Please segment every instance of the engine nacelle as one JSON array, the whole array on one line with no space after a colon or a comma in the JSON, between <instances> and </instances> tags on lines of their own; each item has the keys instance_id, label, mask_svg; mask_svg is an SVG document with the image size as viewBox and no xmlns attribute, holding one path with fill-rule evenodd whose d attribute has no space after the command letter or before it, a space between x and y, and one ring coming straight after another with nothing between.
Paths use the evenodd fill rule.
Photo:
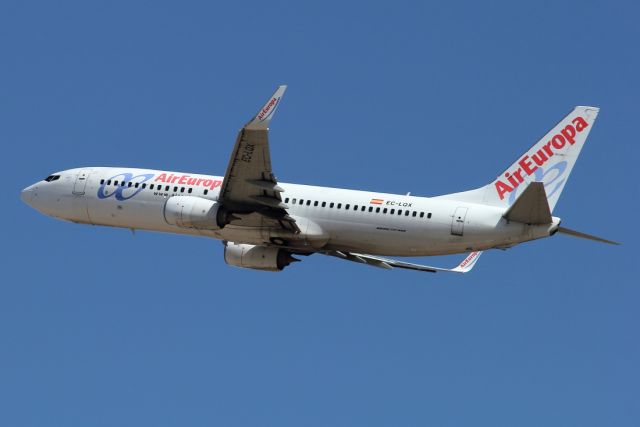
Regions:
<instances>
[{"instance_id":1,"label":"engine nacelle","mask_svg":"<svg viewBox=\"0 0 640 427\"><path fill-rule=\"evenodd\" d=\"M269 247L227 242L225 245L224 256L225 262L229 265L238 267L269 271L281 271L292 262L299 261L293 258L289 252L277 247Z\"/></svg>"},{"instance_id":2,"label":"engine nacelle","mask_svg":"<svg viewBox=\"0 0 640 427\"><path fill-rule=\"evenodd\" d=\"M222 212L218 203L214 201L199 197L193 196L172 196L167 200L164 210L164 216L167 223L178 227L211 230L218 230L225 226L223 222L219 221Z\"/></svg>"}]
</instances>

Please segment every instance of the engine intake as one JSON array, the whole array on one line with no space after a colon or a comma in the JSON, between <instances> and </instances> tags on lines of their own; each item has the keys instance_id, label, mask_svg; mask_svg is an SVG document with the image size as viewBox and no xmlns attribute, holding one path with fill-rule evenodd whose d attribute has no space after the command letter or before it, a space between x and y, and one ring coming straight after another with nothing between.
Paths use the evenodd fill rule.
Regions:
<instances>
[{"instance_id":1,"label":"engine intake","mask_svg":"<svg viewBox=\"0 0 640 427\"><path fill-rule=\"evenodd\" d=\"M164 210L164 216L167 223L173 225L184 228L188 228L212 230L219 230L226 224L220 220L223 213L219 203L208 199L192 196L172 196L167 200Z\"/></svg>"},{"instance_id":2,"label":"engine intake","mask_svg":"<svg viewBox=\"0 0 640 427\"><path fill-rule=\"evenodd\" d=\"M269 247L229 242L225 244L224 257L226 263L233 266L266 271L281 271L291 263L299 260L291 256L289 252L283 249L276 247Z\"/></svg>"}]
</instances>

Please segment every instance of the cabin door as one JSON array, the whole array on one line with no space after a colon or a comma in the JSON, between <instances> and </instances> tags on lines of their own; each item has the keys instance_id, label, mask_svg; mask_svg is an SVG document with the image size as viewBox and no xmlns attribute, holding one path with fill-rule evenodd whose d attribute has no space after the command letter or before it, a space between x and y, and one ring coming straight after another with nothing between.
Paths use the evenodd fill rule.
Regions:
<instances>
[{"instance_id":1,"label":"cabin door","mask_svg":"<svg viewBox=\"0 0 640 427\"><path fill-rule=\"evenodd\" d=\"M85 189L90 171L85 169L78 171L75 183L74 182L73 194L78 195L82 195L85 193Z\"/></svg>"},{"instance_id":2,"label":"cabin door","mask_svg":"<svg viewBox=\"0 0 640 427\"><path fill-rule=\"evenodd\" d=\"M452 219L451 232L452 235L462 236L464 231L464 225L468 208L464 207L458 207L455 211Z\"/></svg>"}]
</instances>

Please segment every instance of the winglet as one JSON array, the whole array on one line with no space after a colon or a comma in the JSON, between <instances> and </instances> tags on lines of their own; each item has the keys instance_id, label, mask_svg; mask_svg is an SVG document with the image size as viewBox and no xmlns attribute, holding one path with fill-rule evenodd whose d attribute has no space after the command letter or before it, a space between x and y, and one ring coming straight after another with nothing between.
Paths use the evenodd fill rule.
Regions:
<instances>
[{"instance_id":1,"label":"winglet","mask_svg":"<svg viewBox=\"0 0 640 427\"><path fill-rule=\"evenodd\" d=\"M470 271L474 267L483 251L475 251L477 252L472 252L456 267L450 270L454 272L465 273Z\"/></svg>"},{"instance_id":2,"label":"winglet","mask_svg":"<svg viewBox=\"0 0 640 427\"><path fill-rule=\"evenodd\" d=\"M287 87L286 85L280 85L274 93L251 121L245 125L245 129L256 130L268 130L269 124L273 117L276 110Z\"/></svg>"}]
</instances>

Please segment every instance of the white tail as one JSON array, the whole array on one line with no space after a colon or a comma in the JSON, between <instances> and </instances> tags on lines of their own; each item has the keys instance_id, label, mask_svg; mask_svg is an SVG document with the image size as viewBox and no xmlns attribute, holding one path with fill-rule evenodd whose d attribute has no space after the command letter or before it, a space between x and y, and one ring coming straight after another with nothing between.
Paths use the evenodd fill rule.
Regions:
<instances>
[{"instance_id":1,"label":"white tail","mask_svg":"<svg viewBox=\"0 0 640 427\"><path fill-rule=\"evenodd\" d=\"M491 183L483 187L469 191L440 196L442 198L506 207L514 203L519 194L526 189L530 182L543 182L545 189L550 211L553 211L567 180L599 112L598 107L578 106L555 126L541 139L520 157Z\"/></svg>"}]
</instances>

